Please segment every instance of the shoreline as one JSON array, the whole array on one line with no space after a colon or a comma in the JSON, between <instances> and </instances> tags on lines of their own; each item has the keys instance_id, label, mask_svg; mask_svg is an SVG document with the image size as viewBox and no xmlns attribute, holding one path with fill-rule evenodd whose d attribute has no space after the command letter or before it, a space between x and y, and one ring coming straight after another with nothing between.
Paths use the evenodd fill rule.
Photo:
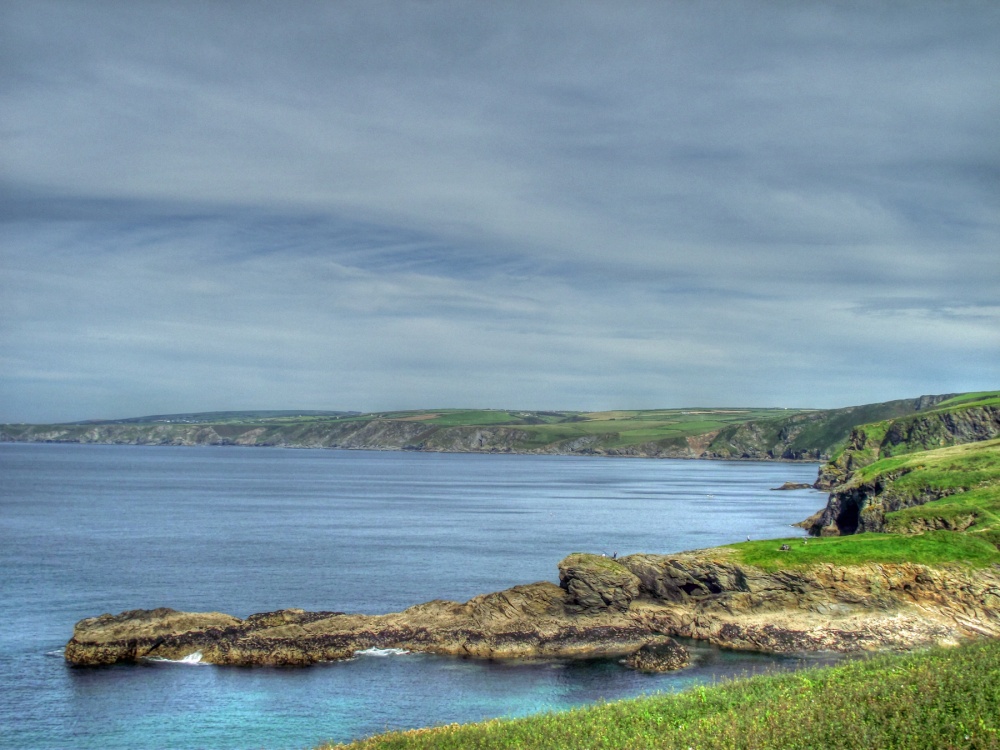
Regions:
<instances>
[{"instance_id":1,"label":"shoreline","mask_svg":"<svg viewBox=\"0 0 1000 750\"><path fill-rule=\"evenodd\" d=\"M491 450L389 447L304 445L275 443L206 442L202 443L146 442L79 440L56 440L52 439L22 440L0 435L0 444L37 445L87 445L158 448L163 447L188 448L217 448L262 449L266 448L296 450L409 453L457 455L474 455L536 457L548 456L611 459L705 461L732 463L771 463L801 465L825 465L825 459L798 459L778 457L728 457L709 455L656 455L613 453L599 451ZM768 488L777 490L783 488Z\"/></svg>"},{"instance_id":2,"label":"shoreline","mask_svg":"<svg viewBox=\"0 0 1000 750\"><path fill-rule=\"evenodd\" d=\"M137 662L155 656L177 661L200 651L202 662L231 665L297 666L349 658L362 649L384 648L486 659L632 656L644 650L660 653L674 666L684 661L674 637L692 638L725 648L776 654L827 651L850 653L949 645L984 636L1000 636L1000 564L978 569L905 563L838 566L827 563L808 568L768 571L740 562L736 547L723 547L671 555L634 554L618 559L575 553L559 563L560 584L538 582L478 596L464 603L435 600L382 616L285 609L240 619L219 613L187 613L161 608L88 618L77 623L63 657L76 666Z\"/></svg>"}]
</instances>

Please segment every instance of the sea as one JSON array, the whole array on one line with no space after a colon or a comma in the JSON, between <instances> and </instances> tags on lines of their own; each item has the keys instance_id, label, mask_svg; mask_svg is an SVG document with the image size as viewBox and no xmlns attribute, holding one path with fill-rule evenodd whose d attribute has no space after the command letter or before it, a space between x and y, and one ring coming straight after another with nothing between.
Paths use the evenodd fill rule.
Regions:
<instances>
[{"instance_id":1,"label":"sea","mask_svg":"<svg viewBox=\"0 0 1000 750\"><path fill-rule=\"evenodd\" d=\"M635 552L669 553L753 539L801 536L791 525L824 505L825 496L813 490L770 491L786 481L812 482L818 468L813 464L226 447L161 447L0 443L0 748L146 749L175 748L251 749L310 748L326 741L344 742L384 731L552 711L650 693L674 691L760 671L791 669L826 659L821 656L779 657L726 651L693 642L694 665L677 673L654 675L630 671L616 660L485 661L392 651L370 651L345 661L295 668L225 668L187 660L91 668L68 667L61 652L77 620L101 614L164 606L186 611L220 611L240 617L288 607L380 614L434 599L466 600L476 595L538 580L558 581L557 563L571 551L623 556Z\"/></svg>"}]
</instances>

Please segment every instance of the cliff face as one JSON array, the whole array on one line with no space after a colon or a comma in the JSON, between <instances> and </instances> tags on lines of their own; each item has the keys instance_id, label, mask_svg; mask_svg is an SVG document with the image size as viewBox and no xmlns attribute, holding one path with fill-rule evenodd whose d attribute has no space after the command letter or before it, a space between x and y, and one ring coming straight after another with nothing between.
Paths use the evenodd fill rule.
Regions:
<instances>
[{"instance_id":1,"label":"cliff face","mask_svg":"<svg viewBox=\"0 0 1000 750\"><path fill-rule=\"evenodd\" d=\"M686 438L672 438L612 448L619 438L616 433L586 435L539 445L528 432L515 426L499 425L442 426L397 419L374 419L365 421L326 422L321 425L288 426L221 424L133 424L0 426L0 442L52 442L133 445L189 446L202 445L432 451L458 453L462 452L591 455L660 458L699 458L715 432Z\"/></svg>"},{"instance_id":2,"label":"cliff face","mask_svg":"<svg viewBox=\"0 0 1000 750\"><path fill-rule=\"evenodd\" d=\"M894 486L893 480L899 476L888 475L870 481L842 486L830 494L827 505L821 512L803 524L813 536L837 536L868 532L886 532L886 514L908 508L923 505L962 492L962 488L949 487L945 488L924 487L916 491L904 491ZM933 528L963 531L971 522L961 527L938 525Z\"/></svg>"},{"instance_id":3,"label":"cliff face","mask_svg":"<svg viewBox=\"0 0 1000 750\"><path fill-rule=\"evenodd\" d=\"M827 458L848 438L853 428L860 424L899 417L929 409L954 395L944 394L800 414L787 417L752 421L723 428L707 447L704 457L762 460L773 459L817 461Z\"/></svg>"},{"instance_id":4,"label":"cliff face","mask_svg":"<svg viewBox=\"0 0 1000 750\"><path fill-rule=\"evenodd\" d=\"M96 443L108 444L193 446L198 445L229 445L392 450L426 450L507 452L528 436L523 432L509 427L462 427L444 428L429 426L418 421L374 419L363 421L326 422L321 425L267 426L228 424L136 424L64 425L28 426L15 432L9 427L0 434L0 440L9 441Z\"/></svg>"},{"instance_id":5,"label":"cliff face","mask_svg":"<svg viewBox=\"0 0 1000 750\"><path fill-rule=\"evenodd\" d=\"M817 537L902 530L886 526L887 514L999 484L996 438L1000 436L1000 406L984 405L951 410L934 411L927 414L858 428L853 431L847 448L839 457L822 468L817 486L833 486L826 507L800 525ZM964 512L952 508L937 518L930 515L905 526L905 532L940 529L962 531L972 526L988 510L971 508ZM952 446L950 452L939 446Z\"/></svg>"},{"instance_id":6,"label":"cliff face","mask_svg":"<svg viewBox=\"0 0 1000 750\"><path fill-rule=\"evenodd\" d=\"M349 414L269 421L248 411L248 422L240 422L238 413L229 421L212 422L213 414L138 419L96 423L56 425L0 425L0 441L97 443L151 445L230 445L461 452L567 454L661 458L694 458L820 461L844 441L854 425L925 410L947 396L926 396L919 399L811 412L762 410L778 416L733 422L735 414L750 413L742 410L662 410L584 415L578 413L473 411L460 418L485 419L486 423L453 423L454 416L430 412L371 415Z\"/></svg>"},{"instance_id":7,"label":"cliff face","mask_svg":"<svg viewBox=\"0 0 1000 750\"><path fill-rule=\"evenodd\" d=\"M982 477L973 463L962 473L951 469L946 483L929 475L925 482L914 482L910 474L923 468L919 464L892 466L880 471L864 471L869 467L883 466L878 461L895 457L935 455L927 451L939 451L942 446L988 446L991 440L1000 436L1000 406L983 405L949 410L941 410L889 422L863 426L852 431L847 447L842 454L822 468L816 486L832 489L825 508L801 524L813 535L827 536L887 531L886 514L925 504L974 489L977 483L994 483L994 477ZM958 529L972 525L956 516L949 520L927 521L923 528Z\"/></svg>"},{"instance_id":8,"label":"cliff face","mask_svg":"<svg viewBox=\"0 0 1000 750\"><path fill-rule=\"evenodd\" d=\"M634 555L617 560L575 553L559 564L560 584L535 583L477 597L463 604L437 600L394 614L373 616L291 610L255 615L242 620L218 613L192 614L165 609L133 611L87 619L78 623L64 653L67 661L76 665L103 664L152 658L182 659L198 652L203 661L221 664L302 664L346 658L366 648L392 648L485 658L555 657L640 654L631 661L641 669L647 652L667 648L673 655L665 662L679 667L686 661L670 636L698 638L726 647L774 652L792 652L817 649L846 651L911 647L985 635L1000 635L1000 566L975 570L956 567L931 568L923 565L815 566L804 570L769 572L734 561L734 551L722 548L678 555Z\"/></svg>"},{"instance_id":9,"label":"cliff face","mask_svg":"<svg viewBox=\"0 0 1000 750\"><path fill-rule=\"evenodd\" d=\"M864 425L852 429L843 452L821 468L816 485L817 489L829 489L849 481L854 472L882 458L907 454L919 451L988 440L1000 436L1000 406L985 405L933 411L887 422Z\"/></svg>"}]
</instances>

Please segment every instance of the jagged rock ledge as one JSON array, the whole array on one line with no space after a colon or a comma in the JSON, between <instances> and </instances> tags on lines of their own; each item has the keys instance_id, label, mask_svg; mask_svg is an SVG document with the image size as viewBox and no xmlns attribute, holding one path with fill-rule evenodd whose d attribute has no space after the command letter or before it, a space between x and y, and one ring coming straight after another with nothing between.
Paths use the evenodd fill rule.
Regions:
<instances>
[{"instance_id":1,"label":"jagged rock ledge","mask_svg":"<svg viewBox=\"0 0 1000 750\"><path fill-rule=\"evenodd\" d=\"M684 665L684 655L671 636L698 638L728 648L784 653L818 650L851 651L906 648L1000 634L1000 566L977 570L909 564L874 564L846 567L819 565L808 569L770 572L735 562L733 549L718 548L675 555L634 555L618 559L575 553L559 563L560 585L539 582L479 596L465 603L436 600L388 615L364 615L291 609L239 618L219 613L184 613L169 609L137 610L81 620L65 649L65 659L73 665L99 665L155 658L182 659L198 651L205 662L230 665L300 665L348 658L364 648L390 648L491 659L597 656L634 656L626 661L639 669ZM667 658L646 658L658 653Z\"/></svg>"}]
</instances>

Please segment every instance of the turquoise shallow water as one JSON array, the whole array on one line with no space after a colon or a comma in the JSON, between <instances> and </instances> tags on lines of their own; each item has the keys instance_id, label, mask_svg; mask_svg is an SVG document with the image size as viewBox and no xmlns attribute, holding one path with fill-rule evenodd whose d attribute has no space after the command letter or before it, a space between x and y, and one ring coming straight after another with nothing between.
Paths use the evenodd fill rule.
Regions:
<instances>
[{"instance_id":1,"label":"turquoise shallow water","mask_svg":"<svg viewBox=\"0 0 1000 750\"><path fill-rule=\"evenodd\" d=\"M825 499L813 491L769 492L784 481L813 481L815 465L262 449L0 444L0 748L303 748L328 739L347 740L383 730L530 713L691 685L746 671L795 667L797 660L728 653L697 645L695 667L664 677L637 674L610 660L540 663L491 663L418 655L364 655L347 662L296 669L244 669L162 663L93 669L68 668L58 652L80 617L157 606L226 612L239 616L286 607L383 613L435 598L467 599L473 595L535 580L557 580L556 563L569 552L669 552L735 541L798 534L787 525L814 512Z\"/></svg>"}]
</instances>

